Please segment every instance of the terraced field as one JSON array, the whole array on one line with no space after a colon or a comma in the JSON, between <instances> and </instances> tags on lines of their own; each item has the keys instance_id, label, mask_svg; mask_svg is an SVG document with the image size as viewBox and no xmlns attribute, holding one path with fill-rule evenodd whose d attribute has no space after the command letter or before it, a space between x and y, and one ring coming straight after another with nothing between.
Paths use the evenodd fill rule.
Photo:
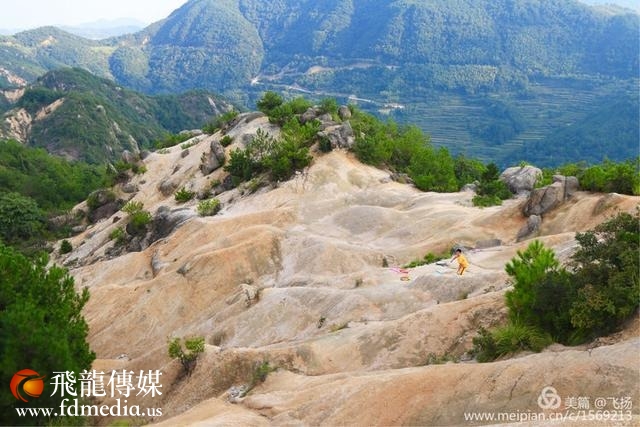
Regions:
<instances>
[{"instance_id":1,"label":"terraced field","mask_svg":"<svg viewBox=\"0 0 640 427\"><path fill-rule=\"evenodd\" d=\"M503 166L522 160L535 162L536 158L522 158L521 148L532 142L543 141L558 132L572 126L578 132L589 116L594 114L604 106L614 103L625 97L638 99L637 81L630 81L621 90L620 83L587 81L583 82L549 79L530 84L526 95L511 93L500 96L471 97L462 95L436 94L430 99L404 98L401 102L408 107L394 114L394 118L400 122L415 123L431 136L432 141L435 145L448 147L453 153L462 153L480 158L486 161L495 161ZM523 131L501 144L491 140L483 138L473 131L481 124L487 124L502 118L492 117L486 106L492 99L506 104L520 116L524 127ZM621 144L633 144L636 148L640 142L636 132L635 141L603 141L601 156L616 159L618 149ZM638 122L628 124L638 130ZM570 159L565 161L577 161L581 159Z\"/></svg>"}]
</instances>

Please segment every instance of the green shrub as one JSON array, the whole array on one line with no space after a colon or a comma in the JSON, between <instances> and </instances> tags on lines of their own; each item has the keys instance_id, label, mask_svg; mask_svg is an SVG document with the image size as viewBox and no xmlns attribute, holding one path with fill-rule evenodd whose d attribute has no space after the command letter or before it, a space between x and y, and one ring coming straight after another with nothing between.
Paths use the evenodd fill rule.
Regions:
<instances>
[{"instance_id":1,"label":"green shrub","mask_svg":"<svg viewBox=\"0 0 640 427\"><path fill-rule=\"evenodd\" d=\"M228 124L234 119L238 116L239 112L235 110L230 111L226 112L221 115L217 117L211 122L207 123L202 129L204 133L213 134L224 127Z\"/></svg>"},{"instance_id":2,"label":"green shrub","mask_svg":"<svg viewBox=\"0 0 640 427\"><path fill-rule=\"evenodd\" d=\"M470 184L481 180L483 174L486 170L486 166L478 160L474 159L470 159L461 154L460 154L454 158L454 172L459 188L467 184Z\"/></svg>"},{"instance_id":3,"label":"green shrub","mask_svg":"<svg viewBox=\"0 0 640 427\"><path fill-rule=\"evenodd\" d=\"M482 173L476 194L472 200L473 206L484 207L497 205L501 205L503 200L511 198L512 194L505 183L499 179L499 170L495 163L489 163L483 173Z\"/></svg>"},{"instance_id":4,"label":"green shrub","mask_svg":"<svg viewBox=\"0 0 640 427\"><path fill-rule=\"evenodd\" d=\"M513 285L513 289L506 292L506 303L509 310L509 319L514 323L532 325L536 324L537 314L534 309L534 304L537 298L538 286L548 273L559 269L559 263L553 250L546 248L541 242L536 240L531 243L524 251L517 251L517 257L506 264L505 269Z\"/></svg>"},{"instance_id":5,"label":"green shrub","mask_svg":"<svg viewBox=\"0 0 640 427\"><path fill-rule=\"evenodd\" d=\"M174 197L177 203L184 203L194 198L195 196L195 192L190 191L183 187L174 194Z\"/></svg>"},{"instance_id":6,"label":"green shrub","mask_svg":"<svg viewBox=\"0 0 640 427\"><path fill-rule=\"evenodd\" d=\"M319 139L318 146L319 150L324 153L327 153L333 150L331 142L328 138L324 137L323 137Z\"/></svg>"},{"instance_id":7,"label":"green shrub","mask_svg":"<svg viewBox=\"0 0 640 427\"><path fill-rule=\"evenodd\" d=\"M528 350L538 352L550 345L553 341L549 335L534 327L511 323L488 332L485 328L480 328L477 336L473 338L473 348L471 352L479 363L491 362L499 357L507 356L520 351Z\"/></svg>"},{"instance_id":8,"label":"green shrub","mask_svg":"<svg viewBox=\"0 0 640 427\"><path fill-rule=\"evenodd\" d=\"M339 107L337 102L335 98L325 98L321 100L320 105L320 111L323 113L328 113L332 115L332 116L336 114L337 114Z\"/></svg>"},{"instance_id":9,"label":"green shrub","mask_svg":"<svg viewBox=\"0 0 640 427\"><path fill-rule=\"evenodd\" d=\"M168 355L173 359L178 358L186 374L190 375L194 368L199 355L204 352L205 346L203 337L192 337L184 340L184 349L180 339L181 338L175 338L169 342L168 349Z\"/></svg>"},{"instance_id":10,"label":"green shrub","mask_svg":"<svg viewBox=\"0 0 640 427\"><path fill-rule=\"evenodd\" d=\"M11 192L12 193L0 194L0 240L10 244L28 240L40 236L43 230L44 222L43 214L35 201L20 194Z\"/></svg>"},{"instance_id":11,"label":"green shrub","mask_svg":"<svg viewBox=\"0 0 640 427\"><path fill-rule=\"evenodd\" d=\"M145 233L148 225L152 219L152 215L147 211L143 209L143 203L139 201L135 201L131 200L125 204L122 210L129 215L129 222L127 228L128 232L133 235L139 235Z\"/></svg>"},{"instance_id":12,"label":"green shrub","mask_svg":"<svg viewBox=\"0 0 640 427\"><path fill-rule=\"evenodd\" d=\"M193 137L190 133L184 133L182 134L168 134L161 140L155 142L154 145L156 149L160 150L175 146Z\"/></svg>"},{"instance_id":13,"label":"green shrub","mask_svg":"<svg viewBox=\"0 0 640 427\"><path fill-rule=\"evenodd\" d=\"M116 228L110 232L109 236L110 240L114 240L117 245L124 243L125 239L125 231L122 227L118 227Z\"/></svg>"},{"instance_id":14,"label":"green shrub","mask_svg":"<svg viewBox=\"0 0 640 427\"><path fill-rule=\"evenodd\" d=\"M142 210L132 214L130 217L129 227L128 229L132 234L137 235L142 234L146 232L147 226L152 220L152 215L148 211Z\"/></svg>"},{"instance_id":15,"label":"green shrub","mask_svg":"<svg viewBox=\"0 0 640 427\"><path fill-rule=\"evenodd\" d=\"M445 148L441 148L435 151L433 150L422 150L414 155L411 159L409 166L409 175L420 190L425 191L448 192L457 191L458 187L455 176L453 160Z\"/></svg>"},{"instance_id":16,"label":"green shrub","mask_svg":"<svg viewBox=\"0 0 640 427\"><path fill-rule=\"evenodd\" d=\"M142 210L144 206L143 203L144 202L131 200L125 204L122 208L122 211L131 215Z\"/></svg>"},{"instance_id":17,"label":"green shrub","mask_svg":"<svg viewBox=\"0 0 640 427\"><path fill-rule=\"evenodd\" d=\"M414 260L402 267L407 268L412 268L433 263L443 259L450 258L445 255L437 255L429 252L421 259Z\"/></svg>"},{"instance_id":18,"label":"green shrub","mask_svg":"<svg viewBox=\"0 0 640 427\"><path fill-rule=\"evenodd\" d=\"M481 195L475 194L472 199L472 204L477 207L485 207L498 206L502 204L502 199L495 195Z\"/></svg>"},{"instance_id":19,"label":"green shrub","mask_svg":"<svg viewBox=\"0 0 640 427\"><path fill-rule=\"evenodd\" d=\"M261 383L265 381L269 373L274 371L278 368L271 367L268 361L264 361L261 363L256 365L252 374L252 378L250 388L254 387L259 383Z\"/></svg>"},{"instance_id":20,"label":"green shrub","mask_svg":"<svg viewBox=\"0 0 640 427\"><path fill-rule=\"evenodd\" d=\"M572 258L576 268L573 278L578 288L577 294L570 310L571 321L578 336L588 338L612 332L631 316L638 309L640 298L640 259L638 255L640 248L640 214L637 210L635 214L621 213L590 231L576 234L576 239L580 246Z\"/></svg>"},{"instance_id":21,"label":"green shrub","mask_svg":"<svg viewBox=\"0 0 640 427\"><path fill-rule=\"evenodd\" d=\"M244 150L237 149L230 152L230 160L223 168L240 182L250 180L259 173L268 172L272 181L288 179L294 172L308 166L311 160L308 148L301 143L298 139L286 137L282 140L277 140L264 131L258 130L257 134Z\"/></svg>"},{"instance_id":22,"label":"green shrub","mask_svg":"<svg viewBox=\"0 0 640 427\"><path fill-rule=\"evenodd\" d=\"M478 332L477 336L473 338L473 348L471 352L476 358L477 362L483 363L492 361L497 358L497 349L494 337L487 329L481 327Z\"/></svg>"},{"instance_id":23,"label":"green shrub","mask_svg":"<svg viewBox=\"0 0 640 427\"><path fill-rule=\"evenodd\" d=\"M258 110L262 112L268 116L271 116L272 112L278 107L282 105L284 101L282 97L276 93L272 91L267 91L257 103L256 105Z\"/></svg>"},{"instance_id":24,"label":"green shrub","mask_svg":"<svg viewBox=\"0 0 640 427\"><path fill-rule=\"evenodd\" d=\"M221 208L221 204L219 200L214 198L215 199L209 199L200 201L197 207L197 211L200 216L211 216L215 215L219 212Z\"/></svg>"},{"instance_id":25,"label":"green shrub","mask_svg":"<svg viewBox=\"0 0 640 427\"><path fill-rule=\"evenodd\" d=\"M638 254L640 247L640 212L636 211L635 216L624 212L599 225L594 230L575 234L579 246L572 258L573 272L560 267L552 251L536 241L507 264L505 268L515 286L505 294L511 324L529 326L549 334L556 340L568 344L577 344L614 331L618 328L638 310L640 298L640 261Z\"/></svg>"},{"instance_id":26,"label":"green shrub","mask_svg":"<svg viewBox=\"0 0 640 427\"><path fill-rule=\"evenodd\" d=\"M68 240L64 239L65 240L62 240L60 247L60 252L61 254L65 254L70 253L73 249L71 244Z\"/></svg>"},{"instance_id":27,"label":"green shrub","mask_svg":"<svg viewBox=\"0 0 640 427\"><path fill-rule=\"evenodd\" d=\"M233 143L233 139L231 136L227 135L226 135L221 138L220 143L223 147L226 147Z\"/></svg>"},{"instance_id":28,"label":"green shrub","mask_svg":"<svg viewBox=\"0 0 640 427\"><path fill-rule=\"evenodd\" d=\"M116 195L113 191L109 190L102 189L102 190L92 192L87 198L86 202L88 207L91 212L104 204L112 202L116 200Z\"/></svg>"},{"instance_id":29,"label":"green shrub","mask_svg":"<svg viewBox=\"0 0 640 427\"><path fill-rule=\"evenodd\" d=\"M505 326L497 328L492 334L495 342L497 357L504 356L520 351L527 350L538 352L550 345L553 341L549 335L532 326L515 323L510 323Z\"/></svg>"}]
</instances>

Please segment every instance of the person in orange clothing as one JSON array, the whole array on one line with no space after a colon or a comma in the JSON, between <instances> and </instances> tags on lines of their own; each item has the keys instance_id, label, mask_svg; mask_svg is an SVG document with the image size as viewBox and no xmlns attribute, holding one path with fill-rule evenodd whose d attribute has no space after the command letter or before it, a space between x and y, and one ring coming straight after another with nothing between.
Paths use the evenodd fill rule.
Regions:
<instances>
[{"instance_id":1,"label":"person in orange clothing","mask_svg":"<svg viewBox=\"0 0 640 427\"><path fill-rule=\"evenodd\" d=\"M458 263L458 268L457 273L458 275L462 275L469 265L468 261L462 252L462 250L458 248L455 252L451 260L450 259L450 264L455 259L457 259Z\"/></svg>"}]
</instances>

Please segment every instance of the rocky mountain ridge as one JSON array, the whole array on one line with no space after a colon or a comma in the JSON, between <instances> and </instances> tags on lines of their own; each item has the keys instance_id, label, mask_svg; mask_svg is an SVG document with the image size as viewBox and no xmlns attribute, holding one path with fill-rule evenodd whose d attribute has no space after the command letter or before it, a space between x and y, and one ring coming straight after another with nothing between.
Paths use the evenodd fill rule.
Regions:
<instances>
[{"instance_id":1,"label":"rocky mountain ridge","mask_svg":"<svg viewBox=\"0 0 640 427\"><path fill-rule=\"evenodd\" d=\"M74 250L53 260L69 266L78 286L90 288L91 298L85 309L91 347L97 354L95 369L162 370L162 396L131 396L131 404L163 408L163 416L144 420L170 425L465 425L465 412L546 413L536 402L545 386L554 386L563 398L573 396L638 398L638 324L634 321L618 334L587 346L571 348L555 345L538 354L520 354L513 358L485 364L476 363L468 352L479 327L493 327L505 319L504 293L509 286L503 266L532 240L517 235L528 220L522 213L526 198L515 198L498 207L478 208L471 206L472 192L426 193L391 179L390 172L363 165L341 148L326 154L316 151L312 165L287 181L255 189L249 184L215 193L223 208L216 216L197 216L197 199L178 204L173 192L183 188L198 193L224 183L226 173L219 167L205 174L200 166L225 136L219 133L194 137L188 144L156 152L143 159L147 171L117 190L117 197L139 202L156 217L171 219L160 237L134 251L114 251L113 231L127 222L125 212L115 210L70 240ZM634 211L640 202L638 197L577 192L547 211L535 235L565 262L575 248L574 232L590 229L617 211ZM166 356L169 337L203 336L207 345L190 376L184 376L180 363ZM261 131L277 134L276 128L261 114L242 114L224 134L233 136L232 144L224 148L225 156ZM462 277L447 263L403 269L404 265L428 252L447 253L453 245L465 245L471 266ZM270 368L263 383L252 380L258 366ZM632 425L640 420L636 407L620 425Z\"/></svg>"}]
</instances>

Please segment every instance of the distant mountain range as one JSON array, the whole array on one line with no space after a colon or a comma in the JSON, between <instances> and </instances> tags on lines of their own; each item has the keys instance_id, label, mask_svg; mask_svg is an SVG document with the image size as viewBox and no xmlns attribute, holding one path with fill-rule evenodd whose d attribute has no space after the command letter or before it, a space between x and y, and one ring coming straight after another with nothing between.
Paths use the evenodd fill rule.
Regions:
<instances>
[{"instance_id":1,"label":"distant mountain range","mask_svg":"<svg viewBox=\"0 0 640 427\"><path fill-rule=\"evenodd\" d=\"M639 15L627 9L591 7L575 0L551 0L543 2L527 0L438 0L428 1L336 0L321 2L306 0L267 2L256 0L191 0L166 18L136 33L95 42L49 27L0 38L0 88L10 88L33 80L47 71L64 65L79 67L144 93L175 93L198 88L218 92L241 105L251 108L264 90L274 90L291 96L334 97L343 102L354 102L404 123L416 123L431 135L434 142L459 152L504 163L522 160L552 164L565 161L617 159L638 155L638 131Z\"/></svg>"},{"instance_id":2,"label":"distant mountain range","mask_svg":"<svg viewBox=\"0 0 640 427\"><path fill-rule=\"evenodd\" d=\"M132 18L122 18L111 20L100 20L71 26L69 25L59 25L58 27L63 30L72 34L90 39L96 40L120 36L133 33L142 30L147 24ZM24 29L6 29L0 28L0 35L12 35L26 30Z\"/></svg>"},{"instance_id":3,"label":"distant mountain range","mask_svg":"<svg viewBox=\"0 0 640 427\"><path fill-rule=\"evenodd\" d=\"M101 20L93 22L89 22L74 26L61 26L60 28L70 33L90 39L97 40L129 34L137 32L141 30L146 26L143 22L133 19L125 19L107 20Z\"/></svg>"}]
</instances>

